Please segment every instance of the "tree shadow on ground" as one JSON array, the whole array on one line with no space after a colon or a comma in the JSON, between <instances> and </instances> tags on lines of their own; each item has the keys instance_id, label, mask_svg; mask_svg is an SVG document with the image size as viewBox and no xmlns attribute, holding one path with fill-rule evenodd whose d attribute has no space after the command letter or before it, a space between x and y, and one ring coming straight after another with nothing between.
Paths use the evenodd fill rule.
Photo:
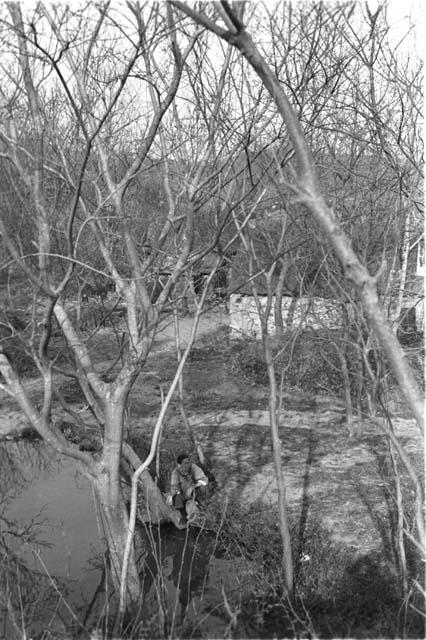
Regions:
<instances>
[{"instance_id":1,"label":"tree shadow on ground","mask_svg":"<svg viewBox=\"0 0 426 640\"><path fill-rule=\"evenodd\" d=\"M296 583L301 570L303 559L303 550L305 543L310 505L309 490L311 482L311 471L314 460L315 453L319 440L319 436L315 433L313 429L309 429L308 450L305 463L305 468L303 478L302 501L298 528L297 543L297 551L294 560L294 572Z\"/></svg>"}]
</instances>

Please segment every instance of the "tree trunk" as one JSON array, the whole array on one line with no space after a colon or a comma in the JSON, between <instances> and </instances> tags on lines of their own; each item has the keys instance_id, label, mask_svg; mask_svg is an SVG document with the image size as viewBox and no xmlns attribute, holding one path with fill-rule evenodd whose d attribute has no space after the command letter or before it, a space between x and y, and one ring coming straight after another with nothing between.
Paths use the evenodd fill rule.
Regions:
<instances>
[{"instance_id":1,"label":"tree trunk","mask_svg":"<svg viewBox=\"0 0 426 640\"><path fill-rule=\"evenodd\" d=\"M281 261L281 269L275 291L274 311L275 331L277 337L282 337L284 332L284 325L282 311L282 307L283 293L284 283L287 272L287 264Z\"/></svg>"},{"instance_id":2,"label":"tree trunk","mask_svg":"<svg viewBox=\"0 0 426 640\"><path fill-rule=\"evenodd\" d=\"M117 495L116 487L111 485L109 473L104 471L94 480L95 495L99 502L103 523L103 528L111 563L111 577L118 597L120 590L120 579L128 528L128 516L124 500L120 491ZM141 597L141 586L135 560L134 550L132 548L127 576L127 602L131 609L137 605Z\"/></svg>"},{"instance_id":3,"label":"tree trunk","mask_svg":"<svg viewBox=\"0 0 426 640\"><path fill-rule=\"evenodd\" d=\"M178 386L178 397L181 416L189 436L194 449L196 451L199 461L202 465L206 465L206 461L203 449L195 432L192 428L188 420L185 409L184 404L183 373L183 371L179 377ZM179 325L177 309L174 309L174 315L175 341L177 361L179 366L182 356L181 345L179 331Z\"/></svg>"},{"instance_id":4,"label":"tree trunk","mask_svg":"<svg viewBox=\"0 0 426 640\"><path fill-rule=\"evenodd\" d=\"M337 352L341 367L343 387L344 389L344 396L346 412L346 421L348 432L351 437L355 435L353 427L354 420L353 419L353 411L351 393L351 385L348 367L347 365L346 354L339 345L335 344Z\"/></svg>"},{"instance_id":5,"label":"tree trunk","mask_svg":"<svg viewBox=\"0 0 426 640\"><path fill-rule=\"evenodd\" d=\"M297 303L299 299L295 296L292 296L290 304L288 310L286 324L287 322L287 326L290 330L293 327L294 317L295 312Z\"/></svg>"},{"instance_id":6,"label":"tree trunk","mask_svg":"<svg viewBox=\"0 0 426 640\"><path fill-rule=\"evenodd\" d=\"M408 211L404 223L402 234L402 246L401 251L402 255L401 266L399 273L399 281L397 298L392 310L391 317L391 325L394 331L397 331L402 309L407 277L408 261L408 256L410 248L410 239L409 235L410 225L410 211Z\"/></svg>"},{"instance_id":7,"label":"tree trunk","mask_svg":"<svg viewBox=\"0 0 426 640\"><path fill-rule=\"evenodd\" d=\"M289 594L293 591L293 566L291 540L287 508L285 483L282 464L282 447L278 429L279 423L277 412L277 395L275 375L272 354L268 336L262 328L264 351L268 374L269 384L269 408L275 476L277 481L278 501L279 525L282 543L282 562L286 592Z\"/></svg>"},{"instance_id":8,"label":"tree trunk","mask_svg":"<svg viewBox=\"0 0 426 640\"><path fill-rule=\"evenodd\" d=\"M121 471L122 441L125 403L127 398L126 384L123 380L122 385L114 390L105 401L105 425L104 442L101 473L97 475L95 482L95 490L100 503L105 535L111 560L112 580L118 596L120 592L121 576L124 553L129 527L128 515L121 487ZM127 596L126 601L130 608L134 607L141 595L141 587L135 562L134 548L132 547L127 577Z\"/></svg>"}]
</instances>

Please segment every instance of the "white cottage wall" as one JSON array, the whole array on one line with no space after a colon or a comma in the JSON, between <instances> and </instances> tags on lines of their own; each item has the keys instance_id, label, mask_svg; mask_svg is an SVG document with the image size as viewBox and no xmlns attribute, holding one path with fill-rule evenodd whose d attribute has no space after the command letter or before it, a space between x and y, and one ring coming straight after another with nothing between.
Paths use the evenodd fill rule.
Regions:
<instances>
[{"instance_id":1,"label":"white cottage wall","mask_svg":"<svg viewBox=\"0 0 426 640\"><path fill-rule=\"evenodd\" d=\"M282 313L284 325L284 329L305 328L319 329L323 328L336 329L342 328L345 320L341 302L324 298L314 297L309 298L303 297L295 299L291 297L284 297L282 301ZM231 294L229 303L230 325L230 336L232 340L242 337L250 337L261 340L261 328L256 304L253 296L242 294ZM275 334L275 326L273 310L269 316L268 327L268 333ZM266 296L259 296L263 310L266 305ZM276 300L273 299L273 306Z\"/></svg>"}]
</instances>

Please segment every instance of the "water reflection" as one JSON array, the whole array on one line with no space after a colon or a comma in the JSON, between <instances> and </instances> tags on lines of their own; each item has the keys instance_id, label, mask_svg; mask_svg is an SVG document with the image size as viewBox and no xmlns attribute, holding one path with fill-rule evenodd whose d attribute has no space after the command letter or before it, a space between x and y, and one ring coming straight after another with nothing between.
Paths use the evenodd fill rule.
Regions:
<instances>
[{"instance_id":1,"label":"water reflection","mask_svg":"<svg viewBox=\"0 0 426 640\"><path fill-rule=\"evenodd\" d=\"M52 471L57 461L42 441L22 439L14 441L0 441L0 499L2 503L7 499L11 499L14 495L18 495L28 483L30 483L36 478L44 477Z\"/></svg>"},{"instance_id":2,"label":"water reflection","mask_svg":"<svg viewBox=\"0 0 426 640\"><path fill-rule=\"evenodd\" d=\"M145 546L150 550L145 560L143 573L144 601L144 616L151 621L156 614L158 627L165 637L178 637L182 634L189 637L222 637L229 624L229 616L224 607L224 595L232 607L238 607L243 599L249 592L252 583L250 577L251 563L243 558L225 558L223 549L219 543L217 532L191 527L187 530L180 531L171 526L151 527L142 532Z\"/></svg>"},{"instance_id":3,"label":"water reflection","mask_svg":"<svg viewBox=\"0 0 426 640\"><path fill-rule=\"evenodd\" d=\"M141 534L149 551L145 561L142 575L145 600L148 609L158 603L159 596L165 610L163 615L173 620L177 619L179 623L183 622L190 602L197 596L201 599L208 580L210 559L219 553L215 533L194 527L184 530L177 530L173 525L158 527L151 527L141 530Z\"/></svg>"},{"instance_id":4,"label":"water reflection","mask_svg":"<svg viewBox=\"0 0 426 640\"><path fill-rule=\"evenodd\" d=\"M29 568L25 562L20 557L16 547L22 540L39 545L44 543L36 538L33 525L28 525L23 532L12 522L0 515L0 622L1 626L0 637L12 639L24 637L29 628L43 628L46 613L53 612L56 605L55 590L57 584L53 585L51 580L42 572Z\"/></svg>"},{"instance_id":5,"label":"water reflection","mask_svg":"<svg viewBox=\"0 0 426 640\"><path fill-rule=\"evenodd\" d=\"M23 440L0 442L1 479L0 486L0 551L1 557L0 580L0 623L2 627L0 637L19 638L49 629L54 636L77 624L81 613L86 606L98 584L101 571L94 561L95 557L104 551L97 525L94 504L89 483L76 469L72 461L59 457L40 441Z\"/></svg>"}]
</instances>

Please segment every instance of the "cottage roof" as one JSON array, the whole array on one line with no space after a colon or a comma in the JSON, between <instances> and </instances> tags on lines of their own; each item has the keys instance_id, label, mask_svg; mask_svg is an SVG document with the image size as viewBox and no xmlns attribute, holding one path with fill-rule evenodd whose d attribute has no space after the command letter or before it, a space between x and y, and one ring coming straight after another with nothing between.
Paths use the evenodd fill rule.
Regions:
<instances>
[{"instance_id":1,"label":"cottage roof","mask_svg":"<svg viewBox=\"0 0 426 640\"><path fill-rule=\"evenodd\" d=\"M331 298L335 297L326 279L320 269L310 265L303 272L296 263L291 263L287 268L285 273L282 292L284 296L288 296L297 297L305 295L312 295L325 298ZM265 275L261 273L254 274L254 277L250 277L248 270L244 270L240 267L233 265L230 270L228 281L228 293L238 293L244 295L252 295L252 283L255 283L258 295L268 295L267 287ZM277 265L274 273L271 278L271 282L273 293L277 288L281 272L281 265Z\"/></svg>"},{"instance_id":2,"label":"cottage roof","mask_svg":"<svg viewBox=\"0 0 426 640\"><path fill-rule=\"evenodd\" d=\"M238 293L244 295L252 295L252 285L255 284L257 293L260 295L267 295L267 290L266 279L263 273L250 278L250 274L246 271L243 271L234 265L231 269L228 280L228 289L229 293ZM294 278L286 277L283 289L283 295L292 296L297 295L298 285L297 281ZM279 280L279 273L274 273L271 279L272 290L275 291Z\"/></svg>"}]
</instances>

